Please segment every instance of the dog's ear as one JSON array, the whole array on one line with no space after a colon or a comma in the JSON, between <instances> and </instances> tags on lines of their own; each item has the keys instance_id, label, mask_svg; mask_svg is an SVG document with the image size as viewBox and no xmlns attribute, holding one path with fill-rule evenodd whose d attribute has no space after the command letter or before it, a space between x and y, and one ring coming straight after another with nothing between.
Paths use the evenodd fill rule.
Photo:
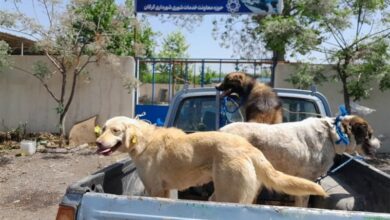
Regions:
<instances>
[{"instance_id":1,"label":"dog's ear","mask_svg":"<svg viewBox=\"0 0 390 220\"><path fill-rule=\"evenodd\" d=\"M343 126L346 131L348 134L352 134L355 138L357 144L361 144L366 140L370 139L373 132L372 128L369 125L365 120L357 116L353 116L343 120Z\"/></svg>"},{"instance_id":2,"label":"dog's ear","mask_svg":"<svg viewBox=\"0 0 390 220\"><path fill-rule=\"evenodd\" d=\"M350 134L348 135L352 134L351 120L349 118L347 119L343 119L341 123L342 127L343 128L345 133Z\"/></svg>"},{"instance_id":3,"label":"dog's ear","mask_svg":"<svg viewBox=\"0 0 390 220\"><path fill-rule=\"evenodd\" d=\"M351 122L351 131L355 137L357 144L360 144L364 142L364 140L367 140L371 138L371 134L373 133L372 129L367 123L363 122Z\"/></svg>"},{"instance_id":4,"label":"dog's ear","mask_svg":"<svg viewBox=\"0 0 390 220\"><path fill-rule=\"evenodd\" d=\"M125 147L129 149L131 148L138 143L138 140L135 127L131 125L128 125L125 132Z\"/></svg>"}]
</instances>

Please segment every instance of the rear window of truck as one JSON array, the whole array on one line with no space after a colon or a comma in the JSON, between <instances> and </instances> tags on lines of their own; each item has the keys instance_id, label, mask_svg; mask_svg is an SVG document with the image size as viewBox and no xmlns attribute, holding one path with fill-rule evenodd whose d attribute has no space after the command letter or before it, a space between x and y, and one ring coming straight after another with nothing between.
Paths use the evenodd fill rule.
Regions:
<instances>
[{"instance_id":1,"label":"rear window of truck","mask_svg":"<svg viewBox=\"0 0 390 220\"><path fill-rule=\"evenodd\" d=\"M216 112L217 106L216 100L214 96L204 97L191 97L183 100L178 109L173 126L181 129L187 132L206 131L211 131L216 130L217 121L216 113L221 112L221 111ZM280 97L283 108L283 122L288 122L299 121L309 117L321 117L317 103L312 100L308 99L284 97ZM233 122L244 121L245 116L243 109L237 108L237 104L233 102L229 103L224 104L228 107L228 111L224 111L226 121L224 121L222 125ZM223 116L220 116L222 121Z\"/></svg>"}]
</instances>

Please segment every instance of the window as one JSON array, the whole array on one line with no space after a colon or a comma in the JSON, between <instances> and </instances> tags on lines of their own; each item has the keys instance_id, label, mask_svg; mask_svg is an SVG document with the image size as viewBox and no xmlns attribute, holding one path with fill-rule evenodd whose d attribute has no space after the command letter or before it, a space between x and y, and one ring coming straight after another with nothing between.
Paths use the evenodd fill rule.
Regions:
<instances>
[{"instance_id":1,"label":"window","mask_svg":"<svg viewBox=\"0 0 390 220\"><path fill-rule=\"evenodd\" d=\"M215 96L210 96L208 97L199 97L189 98L185 99L179 107L177 116L174 122L174 126L183 130L187 132L206 131L211 131L216 130L216 117L215 113L216 109Z\"/></svg>"},{"instance_id":2,"label":"window","mask_svg":"<svg viewBox=\"0 0 390 220\"><path fill-rule=\"evenodd\" d=\"M206 97L198 97L188 98L184 100L179 107L178 112L173 125L174 126L187 132L206 131L212 131L216 130L216 110L217 106L215 100L215 96L210 96ZM288 122L299 121L311 117L320 117L318 108L315 102L309 99L297 98L281 97L283 112L283 122ZM245 115L242 107L238 109L239 101L233 101L233 99L228 99L228 101L221 100L221 108L225 107L225 109L221 109L220 120L220 125L221 127L227 124L234 122L244 121Z\"/></svg>"},{"instance_id":3,"label":"window","mask_svg":"<svg viewBox=\"0 0 390 220\"><path fill-rule=\"evenodd\" d=\"M304 99L298 98L293 98L283 97L285 98L281 98L283 109L283 122L289 122L300 121L305 119L309 117L320 117L319 111L317 106L315 102L311 100Z\"/></svg>"}]
</instances>

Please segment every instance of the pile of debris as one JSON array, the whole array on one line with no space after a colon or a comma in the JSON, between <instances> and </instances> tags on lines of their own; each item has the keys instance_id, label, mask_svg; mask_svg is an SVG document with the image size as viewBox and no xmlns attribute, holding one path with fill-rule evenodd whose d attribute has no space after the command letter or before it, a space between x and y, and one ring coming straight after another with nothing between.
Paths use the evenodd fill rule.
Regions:
<instances>
[{"instance_id":1,"label":"pile of debris","mask_svg":"<svg viewBox=\"0 0 390 220\"><path fill-rule=\"evenodd\" d=\"M20 142L23 140L32 140L36 141L38 150L41 150L45 148L56 148L58 147L61 140L60 139L60 135L58 134L54 134L45 132L35 133L30 133L21 135L17 134L17 135L12 131L8 131L10 132L0 132L0 151L6 150L19 149L20 147Z\"/></svg>"},{"instance_id":2,"label":"pile of debris","mask_svg":"<svg viewBox=\"0 0 390 220\"><path fill-rule=\"evenodd\" d=\"M43 132L35 133L26 133L26 124L21 124L15 129L5 132L0 131L0 153L7 150L20 149L22 139L23 140L28 140L32 141L36 143L36 151L44 153L47 152L61 153L65 153L77 151L91 146L95 147L94 143L96 139L95 127L96 123L96 116L90 118L75 124L70 131L69 136L69 143L61 144L62 140L60 134L56 133Z\"/></svg>"}]
</instances>

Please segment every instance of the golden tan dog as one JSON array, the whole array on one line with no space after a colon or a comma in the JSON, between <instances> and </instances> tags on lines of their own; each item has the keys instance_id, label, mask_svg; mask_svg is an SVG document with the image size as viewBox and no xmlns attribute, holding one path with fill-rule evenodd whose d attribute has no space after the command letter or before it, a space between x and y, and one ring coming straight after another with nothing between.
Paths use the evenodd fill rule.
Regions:
<instances>
[{"instance_id":1,"label":"golden tan dog","mask_svg":"<svg viewBox=\"0 0 390 220\"><path fill-rule=\"evenodd\" d=\"M287 175L274 169L262 153L243 138L238 136L220 132L202 132L187 134L177 128L160 128L142 121L123 117L116 117L107 121L103 128L103 132L97 140L98 152L102 154L107 155L116 150L129 153L137 168L138 173L145 186L146 191L150 196L167 197L170 189L184 190L192 186L198 186L214 180L215 191L210 199L214 201L245 203L252 203L258 194L259 189L262 185L271 189L293 195L326 195L322 187L308 180Z\"/></svg>"},{"instance_id":2,"label":"golden tan dog","mask_svg":"<svg viewBox=\"0 0 390 220\"><path fill-rule=\"evenodd\" d=\"M282 106L275 92L267 85L259 82L254 78L246 73L240 72L232 72L225 76L224 81L217 86L216 85L216 89L223 92L222 96L227 96L233 93L237 93L243 101L243 106L245 110L246 121L253 122L272 124L281 123L283 119L282 110Z\"/></svg>"},{"instance_id":3,"label":"golden tan dog","mask_svg":"<svg viewBox=\"0 0 390 220\"><path fill-rule=\"evenodd\" d=\"M342 118L340 128L349 138L350 142L346 144L338 142L339 138L335 126L335 118L309 118L299 122L294 122L271 125L256 123L246 123L242 122L232 123L221 128L220 131L242 136L246 139L254 146L261 150L274 167L279 170L288 174L308 179L313 181L328 171L332 165L336 154L357 152L367 155L373 155L380 146L380 141L373 136L373 130L366 120L358 116L351 115ZM296 199L296 206L307 206L308 197L304 197Z\"/></svg>"}]
</instances>

